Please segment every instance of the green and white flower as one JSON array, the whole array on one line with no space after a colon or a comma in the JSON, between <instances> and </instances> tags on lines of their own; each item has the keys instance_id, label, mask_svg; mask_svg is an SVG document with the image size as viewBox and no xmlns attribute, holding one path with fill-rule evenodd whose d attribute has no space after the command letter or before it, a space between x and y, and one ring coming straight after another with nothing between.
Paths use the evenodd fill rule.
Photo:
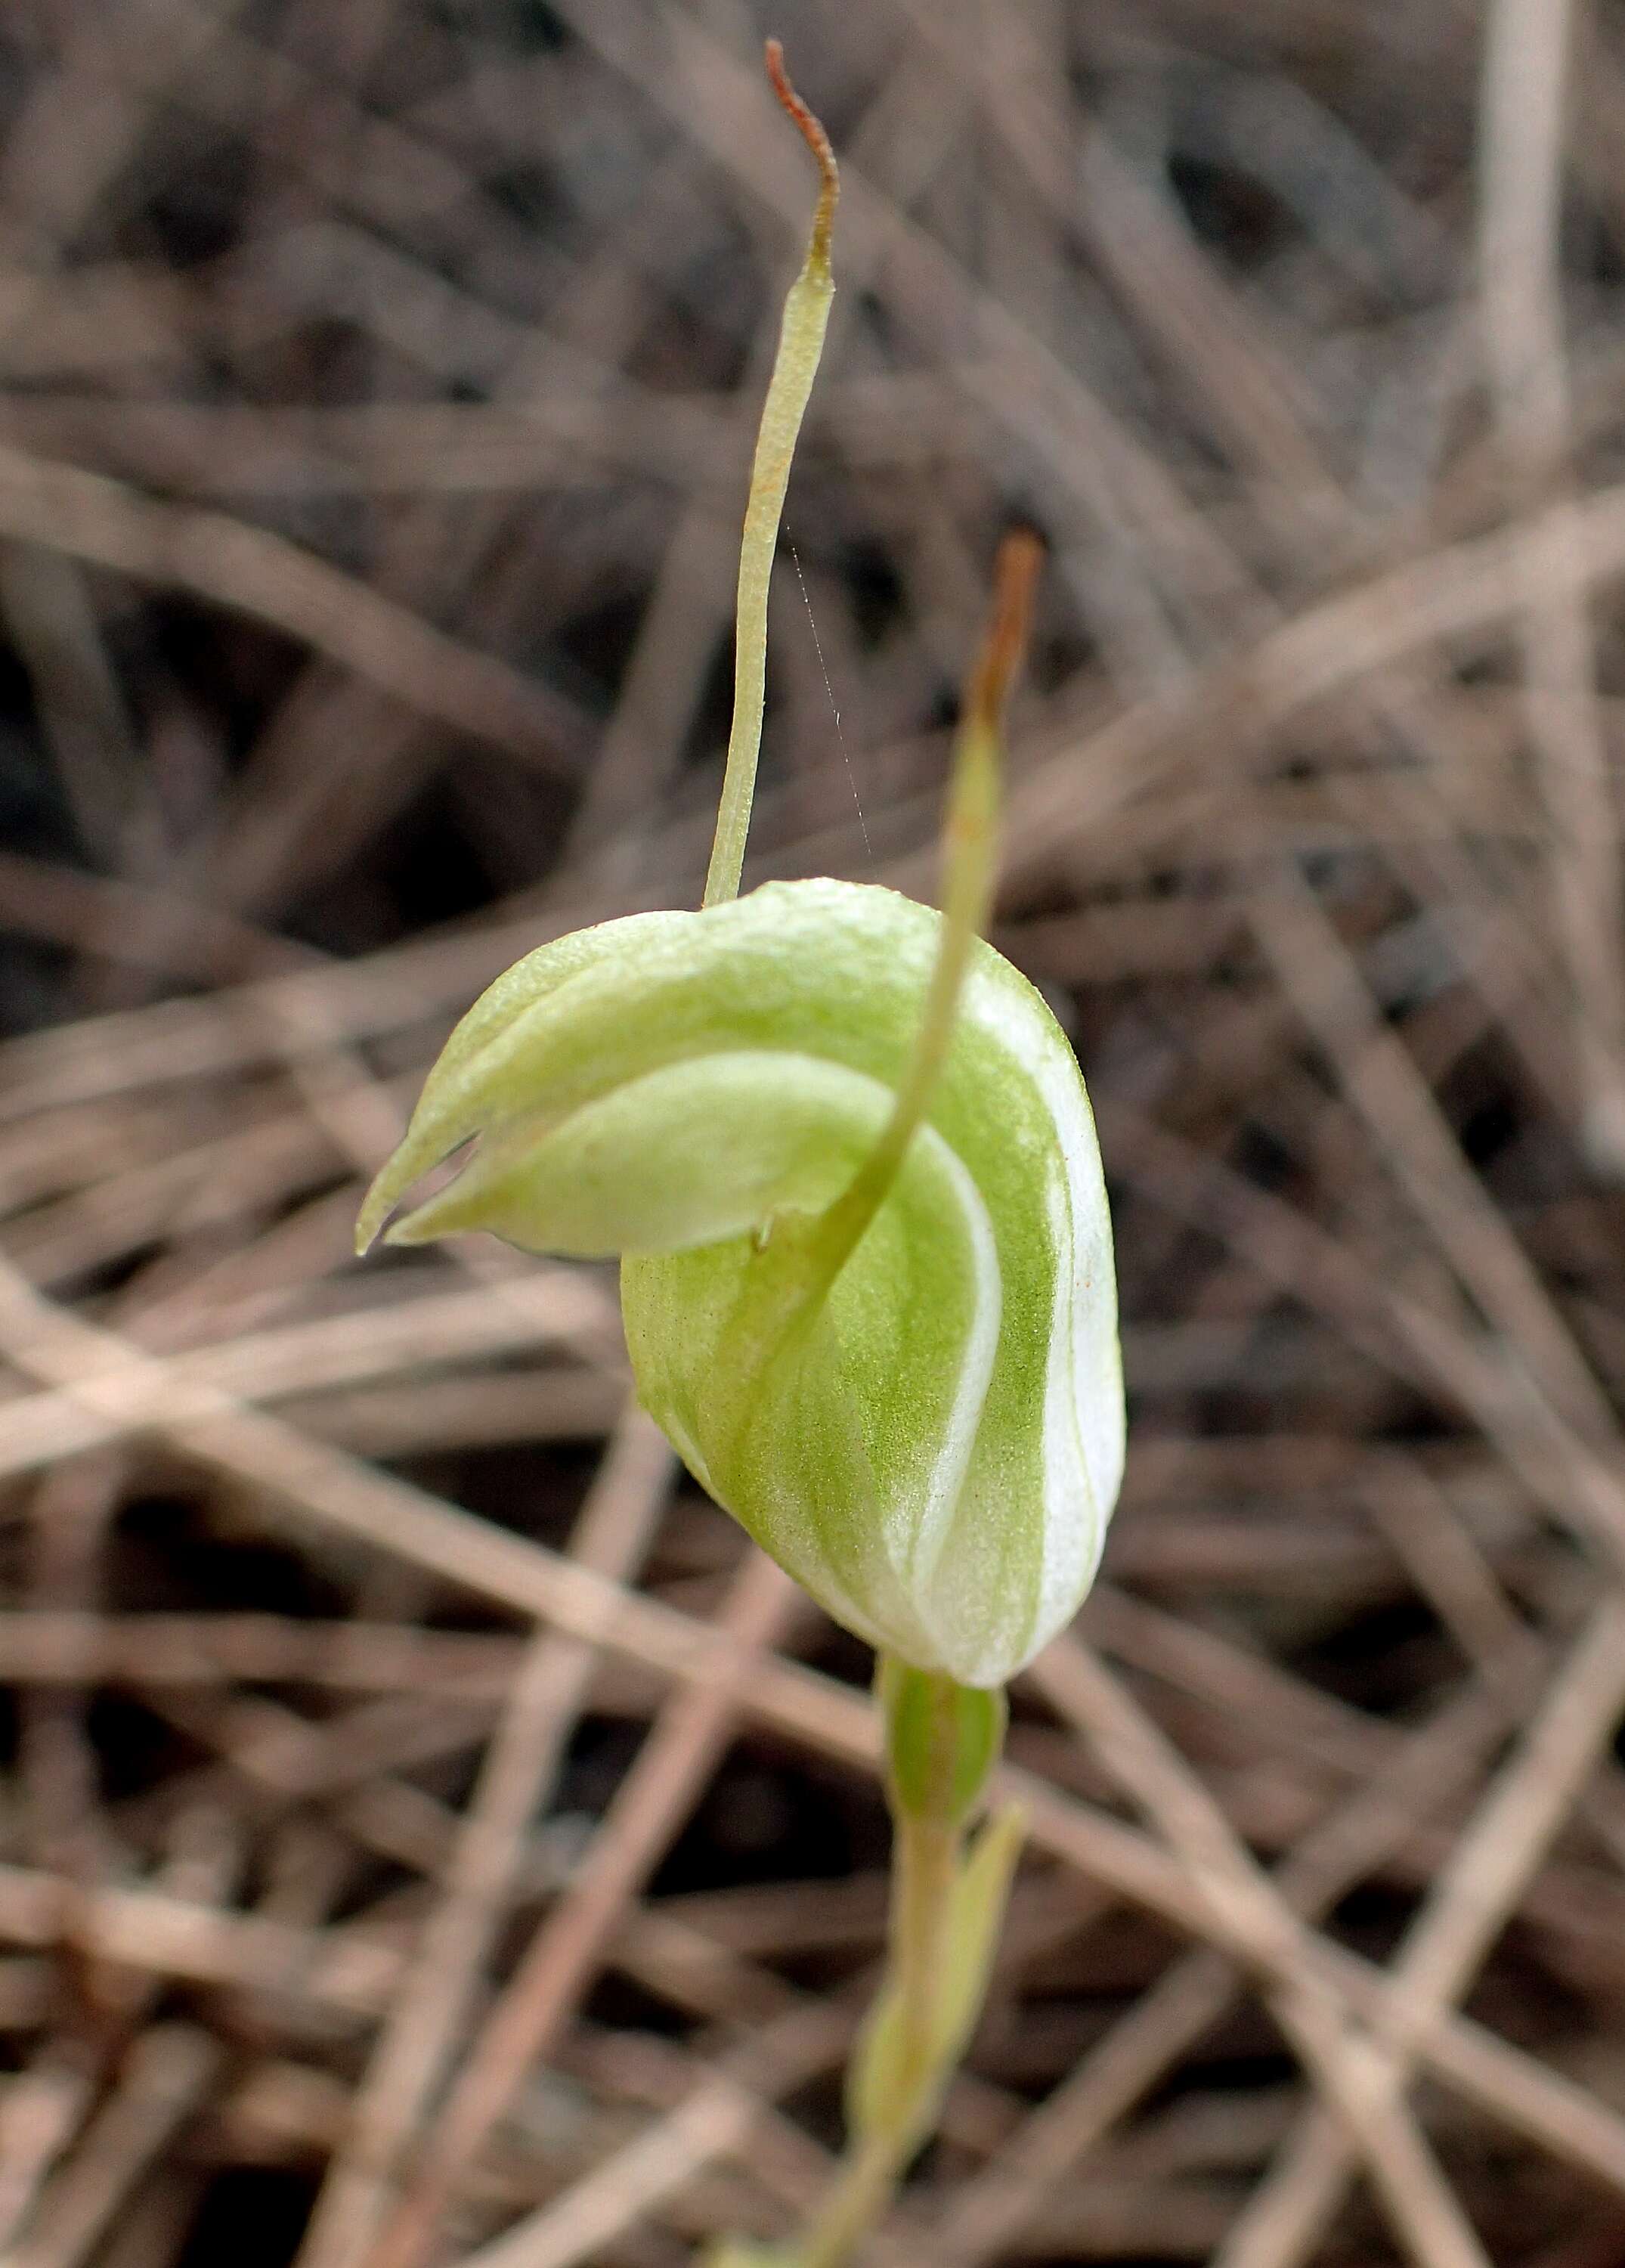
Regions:
<instances>
[{"instance_id":1,"label":"green and white flower","mask_svg":"<svg viewBox=\"0 0 1625 2268\"><path fill-rule=\"evenodd\" d=\"M819 1227L879 1139L915 1044L943 926L938 913L880 887L822 880L774 885L700 912L635 916L567 937L518 962L474 1006L446 1045L401 1146L375 1184L361 1223L367 1241L423 1173L476 1134L480 1145L459 1176L395 1224L394 1241L485 1227L530 1251L621 1257L628 1343L641 1395L700 1482L847 1627L911 1664L981 1687L1004 1683L1072 1616L1092 1580L1123 1466L1123 1418L1110 1230L1092 1116L1071 1049L1033 985L985 943L974 946L949 1045L896 1176L850 1255L831 1277Z\"/></svg>"}]
</instances>

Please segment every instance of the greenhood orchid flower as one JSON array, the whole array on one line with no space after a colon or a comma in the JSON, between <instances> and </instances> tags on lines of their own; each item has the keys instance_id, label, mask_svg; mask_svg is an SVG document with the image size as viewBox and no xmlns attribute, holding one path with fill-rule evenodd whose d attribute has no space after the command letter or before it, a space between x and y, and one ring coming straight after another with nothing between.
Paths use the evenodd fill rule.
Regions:
<instances>
[{"instance_id":1,"label":"greenhood orchid flower","mask_svg":"<svg viewBox=\"0 0 1625 2268\"><path fill-rule=\"evenodd\" d=\"M1109 1224L1091 1112L1070 1048L1033 986L986 944L974 947L947 1051L889 1193L831 1281L819 1229L881 1136L918 1036L944 917L889 889L821 880L768 885L731 904L612 921L540 948L497 981L454 1032L428 1082L406 1140L375 1183L360 1226L366 1241L425 1171L477 1135L471 1162L390 1231L398 1242L483 1227L533 1252L621 1256L627 1339L640 1395L700 1483L845 1626L915 1666L983 1687L1004 1683L1074 1613L1092 1577L1123 1464L1123 1419Z\"/></svg>"},{"instance_id":2,"label":"greenhood orchid flower","mask_svg":"<svg viewBox=\"0 0 1625 2268\"><path fill-rule=\"evenodd\" d=\"M1071 1616L1092 1581L1123 1465L1123 1416L1109 1220L1090 1109L1073 1053L1034 988L980 938L992 905L1003 704L1022 651L1039 548L1029 535L1006 540L994 621L967 695L950 789L943 914L882 888L828 880L777 884L737 897L762 716L768 588L789 471L834 292L827 257L838 179L824 131L795 94L770 44L775 87L818 158L822 184L806 261L789 296L757 446L740 555L734 721L703 908L614 920L547 945L501 976L455 1029L428 1081L405 1140L374 1183L358 1225L364 1249L423 1174L475 1137L479 1146L451 1184L409 1210L389 1233L399 1242L485 1228L530 1251L621 1258L627 1342L640 1395L700 1483L842 1624L917 1670L999 1688Z\"/></svg>"}]
</instances>

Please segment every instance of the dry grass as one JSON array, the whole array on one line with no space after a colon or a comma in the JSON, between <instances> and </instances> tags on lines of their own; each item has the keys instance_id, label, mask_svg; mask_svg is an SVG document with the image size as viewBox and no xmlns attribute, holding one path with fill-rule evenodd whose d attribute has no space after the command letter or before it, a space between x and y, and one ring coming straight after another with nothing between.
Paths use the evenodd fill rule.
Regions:
<instances>
[{"instance_id":1,"label":"dry grass","mask_svg":"<svg viewBox=\"0 0 1625 2268\"><path fill-rule=\"evenodd\" d=\"M12 1699L0 1837L0 2256L18 2268L673 2268L717 2230L786 2231L827 2176L842 2063L879 1952L885 1846L863 1662L688 1484L629 1401L610 1280L475 1246L355 1266L348 1224L452 1015L518 950L591 917L696 897L717 777L736 526L775 307L805 223L808 183L756 62L773 29L842 149L840 298L790 505L754 876L833 870L927 892L945 725L1000 526L1033 516L1052 547L1033 684L1020 700L1000 943L1048 989L1090 1072L1116 1197L1136 1444L1104 1583L1021 1686L1008 1770L1033 1829L993 2005L935 2146L870 2256L873 2268L1075 2260L1607 2268L1625 2256L1625 1026L1621 852L1625 23L1610 0L1058 1L589 0L33 0L0 26L0 982L17 1034L0 1052L0 1678Z\"/></svg>"}]
</instances>

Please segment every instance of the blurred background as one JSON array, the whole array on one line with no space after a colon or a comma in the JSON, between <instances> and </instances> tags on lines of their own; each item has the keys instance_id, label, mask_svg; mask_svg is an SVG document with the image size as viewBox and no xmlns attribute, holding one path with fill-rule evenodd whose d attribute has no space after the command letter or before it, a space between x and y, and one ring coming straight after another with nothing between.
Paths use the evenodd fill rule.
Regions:
<instances>
[{"instance_id":1,"label":"blurred background","mask_svg":"<svg viewBox=\"0 0 1625 2268\"><path fill-rule=\"evenodd\" d=\"M1031 675L1016 704L999 945L1043 987L1086 1067L1114 1195L1134 1427L1128 1483L1096 1595L1018 1690L1010 1750L1033 1823L1005 1953L968 2071L871 2265L1077 2262L1615 2268L1625 2257L1625 1017L1617 772L1625 720L1625 10L1601 0L10 0L0 18L0 2254L25 2268L678 2268L720 2231L784 2235L823 2184L840 2132L839 2073L881 1948L886 1841L864 1705L867 1658L748 1555L629 1404L612 1277L467 1245L355 1263L353 1211L454 1016L519 952L593 918L698 899L726 734L736 542L757 409L812 185L760 66L771 32L842 155L838 299L785 518L750 880L825 871L930 895L947 743L1001 529L1024 517L1049 544Z\"/></svg>"}]
</instances>

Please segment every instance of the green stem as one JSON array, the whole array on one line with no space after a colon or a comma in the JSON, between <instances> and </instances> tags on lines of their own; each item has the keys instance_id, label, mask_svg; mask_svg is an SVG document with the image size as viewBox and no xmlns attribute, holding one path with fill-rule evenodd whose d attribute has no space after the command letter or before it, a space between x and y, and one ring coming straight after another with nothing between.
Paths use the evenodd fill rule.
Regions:
<instances>
[{"instance_id":1,"label":"green stem","mask_svg":"<svg viewBox=\"0 0 1625 2268\"><path fill-rule=\"evenodd\" d=\"M887 2136L873 2134L851 2153L802 2242L792 2255L795 2268L841 2268L864 2232L881 2217L896 2187L900 2171L895 2147Z\"/></svg>"},{"instance_id":2,"label":"green stem","mask_svg":"<svg viewBox=\"0 0 1625 2268\"><path fill-rule=\"evenodd\" d=\"M708 908L739 895L759 757L764 706L768 591L795 445L820 362L834 288L828 253L839 179L825 130L790 86L777 40L767 47L768 70L779 99L802 132L820 167L821 185L806 259L785 300L778 348L761 415L744 524L738 578L733 710L724 785L702 902Z\"/></svg>"},{"instance_id":3,"label":"green stem","mask_svg":"<svg viewBox=\"0 0 1625 2268\"><path fill-rule=\"evenodd\" d=\"M886 1782L893 1821L893 1867L887 1968L877 2007L894 2008L896 2030L885 2093L851 2138L835 2181L791 2257L797 2268L840 2268L863 2235L884 2213L932 2119L936 2097L949 2076L944 2059L944 1996L952 1961L950 1933L967 1804L963 1793L958 1688L945 1676L924 1679L901 1664L882 1663L880 1678L883 1703L888 1677L909 1678L924 1698L930 1719L904 1765L899 1717L885 1708L892 1756Z\"/></svg>"},{"instance_id":4,"label":"green stem","mask_svg":"<svg viewBox=\"0 0 1625 2268\"><path fill-rule=\"evenodd\" d=\"M894 1983L900 1997L901 2051L895 2089L879 2124L850 2143L841 2169L794 2255L797 2268L840 2268L866 2229L884 2213L919 2142L921 2101L938 2077L935 2021L960 1839L957 1829L895 1813L891 1942L886 1992Z\"/></svg>"},{"instance_id":5,"label":"green stem","mask_svg":"<svg viewBox=\"0 0 1625 2268\"><path fill-rule=\"evenodd\" d=\"M961 1837L954 1825L900 1813L895 1816L893 1865L894 1871L893 1943L900 1996L901 2051L895 2124L911 2124L921 2095L936 2072L938 2025L936 2020L945 1969L945 1940Z\"/></svg>"}]
</instances>

